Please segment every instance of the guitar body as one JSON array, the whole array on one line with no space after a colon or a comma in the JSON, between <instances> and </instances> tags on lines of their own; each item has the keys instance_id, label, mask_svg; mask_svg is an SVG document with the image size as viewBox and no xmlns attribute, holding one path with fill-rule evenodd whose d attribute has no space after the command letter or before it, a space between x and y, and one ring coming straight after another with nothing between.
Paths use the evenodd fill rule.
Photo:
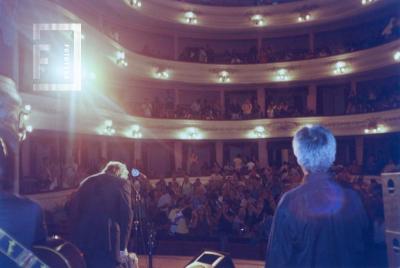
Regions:
<instances>
[{"instance_id":1,"label":"guitar body","mask_svg":"<svg viewBox=\"0 0 400 268\"><path fill-rule=\"evenodd\" d=\"M87 268L84 260L83 255L77 247L71 243L57 237L49 239L49 240L46 246L34 246L33 249L34 254L51 268Z\"/></svg>"}]
</instances>

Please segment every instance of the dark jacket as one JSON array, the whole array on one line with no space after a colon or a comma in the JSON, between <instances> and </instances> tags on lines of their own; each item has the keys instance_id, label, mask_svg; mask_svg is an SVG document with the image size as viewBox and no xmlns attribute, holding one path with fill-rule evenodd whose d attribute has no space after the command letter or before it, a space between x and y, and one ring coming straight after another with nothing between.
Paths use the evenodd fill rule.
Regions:
<instances>
[{"instance_id":1,"label":"dark jacket","mask_svg":"<svg viewBox=\"0 0 400 268\"><path fill-rule=\"evenodd\" d=\"M266 262L266 267L361 267L365 266L365 257L368 228L368 219L360 198L356 192L350 189L344 188L334 181L330 175L325 173L307 175L302 185L284 194L277 208L274 218L267 251Z\"/></svg>"},{"instance_id":2,"label":"dark jacket","mask_svg":"<svg viewBox=\"0 0 400 268\"><path fill-rule=\"evenodd\" d=\"M44 221L43 212L40 206L36 203L28 199L19 197L6 193L0 191L0 227L26 248L31 249L33 245L42 244L46 242L47 233L45 228ZM0 267L5 267L10 268L19 267L7 257L0 253Z\"/></svg>"},{"instance_id":3,"label":"dark jacket","mask_svg":"<svg viewBox=\"0 0 400 268\"><path fill-rule=\"evenodd\" d=\"M124 250L127 246L130 235L132 218L131 201L131 188L129 181L110 175L103 173L99 173L85 179L80 185L79 189L72 199L70 208L72 224L72 235L74 243L82 250L85 255L86 260L92 257L98 260L102 257L118 261L118 255L120 250ZM101 267L115 267L112 265L105 265Z\"/></svg>"}]
</instances>

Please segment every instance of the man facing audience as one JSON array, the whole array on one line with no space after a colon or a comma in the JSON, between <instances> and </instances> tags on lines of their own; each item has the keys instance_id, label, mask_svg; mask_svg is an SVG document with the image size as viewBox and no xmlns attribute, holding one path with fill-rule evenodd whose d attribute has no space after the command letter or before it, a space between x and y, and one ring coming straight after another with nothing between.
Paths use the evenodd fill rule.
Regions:
<instances>
[{"instance_id":1,"label":"man facing audience","mask_svg":"<svg viewBox=\"0 0 400 268\"><path fill-rule=\"evenodd\" d=\"M322 126L315 125L304 127L297 132L293 139L293 148L295 156L305 175L302 184L296 188L284 194L275 213L272 229L269 239L266 260L266 267L365 267L365 241L368 225L368 221L366 213L360 198L354 191L340 186L333 180L332 176L328 171L335 159L336 149L336 140L330 131Z\"/></svg>"},{"instance_id":2,"label":"man facing audience","mask_svg":"<svg viewBox=\"0 0 400 268\"><path fill-rule=\"evenodd\" d=\"M79 188L71 203L72 236L75 243L83 252L88 268L109 268L120 267L121 257L125 258L128 241L130 235L132 218L131 199L131 187L128 180L129 173L125 165L119 162L110 161L103 170L103 171L87 178L81 183Z\"/></svg>"}]
</instances>

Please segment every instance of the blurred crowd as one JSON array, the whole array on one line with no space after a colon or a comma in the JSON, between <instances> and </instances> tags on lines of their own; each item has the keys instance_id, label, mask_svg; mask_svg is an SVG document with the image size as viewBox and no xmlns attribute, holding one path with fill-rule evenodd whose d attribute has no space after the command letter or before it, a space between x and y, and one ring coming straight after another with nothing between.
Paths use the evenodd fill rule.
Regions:
<instances>
[{"instance_id":1,"label":"blurred crowd","mask_svg":"<svg viewBox=\"0 0 400 268\"><path fill-rule=\"evenodd\" d=\"M221 119L221 108L218 101L210 101L207 99L198 99L194 100L191 104L179 104L175 106L172 99L167 97L163 102L160 98L156 97L152 101L145 99L143 103L138 103L130 108L130 112L136 115L147 117L161 118L176 119L191 119L214 120Z\"/></svg>"},{"instance_id":2,"label":"blurred crowd","mask_svg":"<svg viewBox=\"0 0 400 268\"><path fill-rule=\"evenodd\" d=\"M400 85L398 81L394 81L391 83L387 83L382 86L370 87L365 88L360 88L350 91L347 99L346 114L359 113L364 113L381 111L399 108L400 106Z\"/></svg>"},{"instance_id":3,"label":"blurred crowd","mask_svg":"<svg viewBox=\"0 0 400 268\"><path fill-rule=\"evenodd\" d=\"M184 176L182 181L174 177L167 180L161 179L153 185L147 180L140 180L140 193L146 204L147 220L154 222L158 230L158 234L161 239L194 239L198 238L207 239L218 238L220 250L225 250L230 239L239 238L245 238L255 243L267 240L276 206L283 194L301 183L303 174L298 164L285 162L281 167L259 168L257 161L253 160L243 161L239 154L232 160L231 164L222 168L215 168L211 175L205 180L199 178L191 182L188 176ZM350 187L356 190L362 197L371 222L371 246L384 244L384 220L382 196L382 186L375 180L367 181L360 175L354 175L351 167L335 166L331 171L335 179L345 187Z\"/></svg>"}]
</instances>

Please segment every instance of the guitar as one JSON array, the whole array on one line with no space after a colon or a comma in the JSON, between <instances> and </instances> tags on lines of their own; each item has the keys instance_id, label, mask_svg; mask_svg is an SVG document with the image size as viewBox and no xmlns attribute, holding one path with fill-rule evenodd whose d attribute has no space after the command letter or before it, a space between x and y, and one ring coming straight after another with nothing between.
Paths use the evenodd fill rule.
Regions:
<instances>
[{"instance_id":1,"label":"guitar","mask_svg":"<svg viewBox=\"0 0 400 268\"><path fill-rule=\"evenodd\" d=\"M6 232L0 228L0 252L15 262L19 267L28 268L86 268L86 265L82 255L78 248L72 244L57 237L50 238L46 246L34 246L32 251L28 249L16 240Z\"/></svg>"},{"instance_id":2,"label":"guitar","mask_svg":"<svg viewBox=\"0 0 400 268\"><path fill-rule=\"evenodd\" d=\"M61 237L54 236L47 241L46 246L40 246L38 245L33 247L33 253L41 259L51 267L59 268L86 268L86 264L83 257L83 253L73 244L60 238Z\"/></svg>"}]
</instances>

